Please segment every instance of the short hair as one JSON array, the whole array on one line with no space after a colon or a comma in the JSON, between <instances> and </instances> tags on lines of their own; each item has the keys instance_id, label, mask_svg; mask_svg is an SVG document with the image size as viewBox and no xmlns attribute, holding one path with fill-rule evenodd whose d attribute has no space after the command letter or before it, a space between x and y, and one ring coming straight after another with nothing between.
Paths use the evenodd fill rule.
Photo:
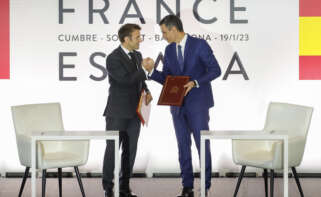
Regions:
<instances>
[{"instance_id":1,"label":"short hair","mask_svg":"<svg viewBox=\"0 0 321 197\"><path fill-rule=\"evenodd\" d=\"M130 38L131 36L131 34L136 30L141 30L141 27L139 25L135 24L126 24L122 26L121 26L118 32L118 36L121 43L123 43L125 41L125 37L129 36Z\"/></svg>"},{"instance_id":2,"label":"short hair","mask_svg":"<svg viewBox=\"0 0 321 197\"><path fill-rule=\"evenodd\" d=\"M160 26L164 24L168 29L171 29L172 27L176 27L177 30L181 32L183 32L184 31L182 22L178 16L174 15L168 15L166 16L161 20L159 24Z\"/></svg>"}]
</instances>

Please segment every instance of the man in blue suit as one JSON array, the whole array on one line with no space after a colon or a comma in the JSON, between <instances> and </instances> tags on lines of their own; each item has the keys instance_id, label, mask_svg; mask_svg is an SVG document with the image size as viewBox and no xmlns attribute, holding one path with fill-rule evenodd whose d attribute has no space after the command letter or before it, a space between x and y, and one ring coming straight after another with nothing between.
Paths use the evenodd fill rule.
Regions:
<instances>
[{"instance_id":1,"label":"man in blue suit","mask_svg":"<svg viewBox=\"0 0 321 197\"><path fill-rule=\"evenodd\" d=\"M165 49L163 71L159 71L155 69L146 66L145 69L149 71L150 78L162 84L168 75L178 76L180 75L189 76L191 80L185 85L186 91L182 107L170 107L171 111L178 144L179 156L179 160L181 171L183 189L181 194L177 197L194 197L193 186L194 179L191 152L191 134L192 134L200 156L200 130L209 130L208 121L209 123L209 108L214 106L213 96L212 92L211 81L215 79L221 75L221 71L217 61L209 45L205 40L192 37L184 32L181 20L176 15L168 15L161 20L159 24L164 38L169 44ZM206 194L211 185L211 163L210 144L208 140L206 143L206 159L205 163L206 169Z\"/></svg>"}]
</instances>

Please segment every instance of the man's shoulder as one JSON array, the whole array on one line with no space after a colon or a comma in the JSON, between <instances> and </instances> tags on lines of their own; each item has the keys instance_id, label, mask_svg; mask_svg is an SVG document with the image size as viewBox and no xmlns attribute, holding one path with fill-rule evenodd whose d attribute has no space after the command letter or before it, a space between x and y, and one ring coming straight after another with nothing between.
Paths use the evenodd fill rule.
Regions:
<instances>
[{"instance_id":1,"label":"man's shoulder","mask_svg":"<svg viewBox=\"0 0 321 197\"><path fill-rule=\"evenodd\" d=\"M165 52L169 50L174 49L176 46L175 42L171 42L173 43L168 44L165 49Z\"/></svg>"},{"instance_id":2,"label":"man's shoulder","mask_svg":"<svg viewBox=\"0 0 321 197\"><path fill-rule=\"evenodd\" d=\"M205 39L195 37L189 36L187 41L188 43L188 47L195 51L203 51L209 48L209 45L206 40L203 40Z\"/></svg>"},{"instance_id":3,"label":"man's shoulder","mask_svg":"<svg viewBox=\"0 0 321 197\"><path fill-rule=\"evenodd\" d=\"M107 59L120 57L121 55L121 50L120 52L121 48L119 47L115 49L109 54L108 53Z\"/></svg>"},{"instance_id":4,"label":"man's shoulder","mask_svg":"<svg viewBox=\"0 0 321 197\"><path fill-rule=\"evenodd\" d=\"M192 42L194 44L204 44L207 42L205 40L197 37L195 37L188 35L188 41Z\"/></svg>"}]
</instances>

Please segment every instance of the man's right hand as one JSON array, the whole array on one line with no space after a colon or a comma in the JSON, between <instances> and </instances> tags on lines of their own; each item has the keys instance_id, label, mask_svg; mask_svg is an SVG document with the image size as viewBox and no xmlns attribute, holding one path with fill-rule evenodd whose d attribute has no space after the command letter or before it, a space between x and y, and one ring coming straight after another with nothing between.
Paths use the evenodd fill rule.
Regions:
<instances>
[{"instance_id":1,"label":"man's right hand","mask_svg":"<svg viewBox=\"0 0 321 197\"><path fill-rule=\"evenodd\" d=\"M149 105L149 104L153 99L153 98L151 94L152 93L148 93L146 94L145 105Z\"/></svg>"},{"instance_id":2,"label":"man's right hand","mask_svg":"<svg viewBox=\"0 0 321 197\"><path fill-rule=\"evenodd\" d=\"M154 67L154 63L153 59L152 59L148 57L146 58L144 58L142 62L142 66L150 73L153 69Z\"/></svg>"}]
</instances>

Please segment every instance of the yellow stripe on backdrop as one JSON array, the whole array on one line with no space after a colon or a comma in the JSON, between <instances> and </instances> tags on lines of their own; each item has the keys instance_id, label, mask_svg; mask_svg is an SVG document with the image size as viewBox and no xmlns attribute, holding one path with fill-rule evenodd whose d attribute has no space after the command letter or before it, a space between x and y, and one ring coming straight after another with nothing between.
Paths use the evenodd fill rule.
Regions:
<instances>
[{"instance_id":1,"label":"yellow stripe on backdrop","mask_svg":"<svg viewBox=\"0 0 321 197\"><path fill-rule=\"evenodd\" d=\"M299 46L299 52L300 56L320 56L321 54L321 17L299 17L299 35L300 39Z\"/></svg>"}]
</instances>

